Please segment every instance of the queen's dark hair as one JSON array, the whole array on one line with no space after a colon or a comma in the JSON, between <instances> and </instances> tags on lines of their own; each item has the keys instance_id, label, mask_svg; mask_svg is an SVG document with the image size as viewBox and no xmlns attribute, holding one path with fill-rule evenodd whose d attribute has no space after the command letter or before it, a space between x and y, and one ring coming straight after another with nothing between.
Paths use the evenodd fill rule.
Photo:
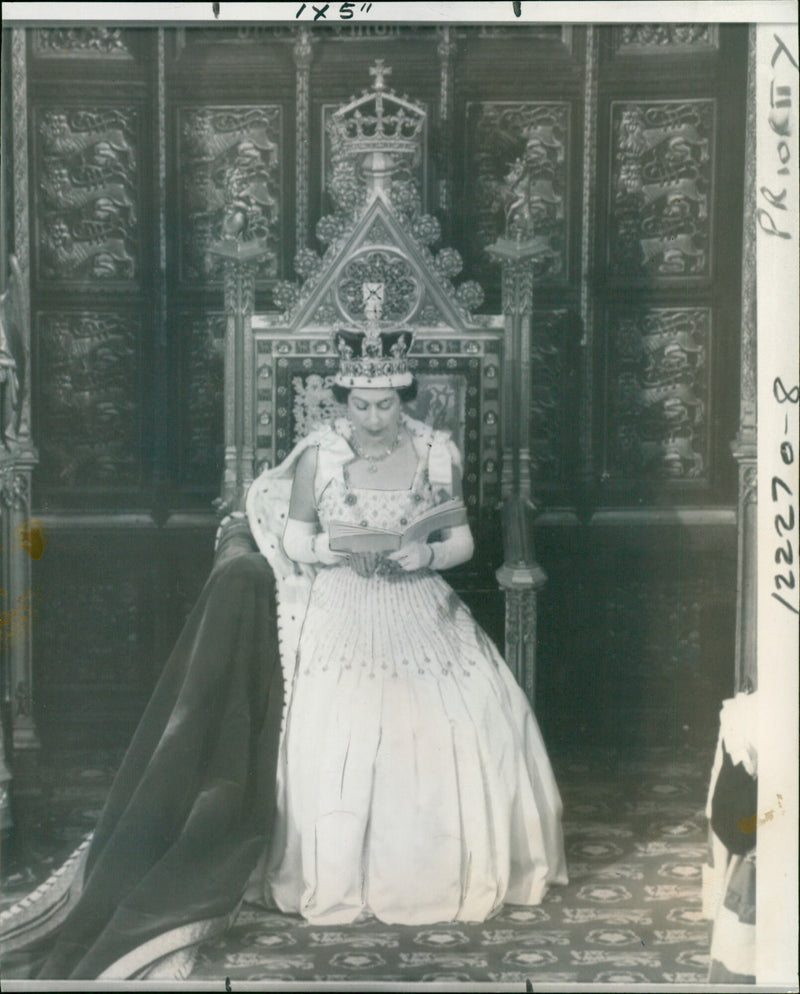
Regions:
<instances>
[{"instance_id":1,"label":"queen's dark hair","mask_svg":"<svg viewBox=\"0 0 800 994\"><path fill-rule=\"evenodd\" d=\"M411 383L406 386L395 388L401 403L409 403L416 399L418 392L418 383L415 376ZM335 401L340 404L346 405L351 389L351 388L334 383L331 388Z\"/></svg>"}]
</instances>

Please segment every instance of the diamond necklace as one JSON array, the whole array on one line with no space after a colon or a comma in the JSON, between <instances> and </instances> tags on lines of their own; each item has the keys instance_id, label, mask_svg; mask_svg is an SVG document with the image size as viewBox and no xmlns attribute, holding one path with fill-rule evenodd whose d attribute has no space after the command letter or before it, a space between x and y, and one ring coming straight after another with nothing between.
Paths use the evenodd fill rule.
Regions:
<instances>
[{"instance_id":1,"label":"diamond necklace","mask_svg":"<svg viewBox=\"0 0 800 994\"><path fill-rule=\"evenodd\" d=\"M358 441L356 433L354 429L351 435L351 441L357 456L367 462L367 471L371 474L376 474L378 471L378 464L386 459L396 450L400 443L401 437L401 426L398 425L397 434L392 444L385 452L378 455L370 455L365 453Z\"/></svg>"}]
</instances>

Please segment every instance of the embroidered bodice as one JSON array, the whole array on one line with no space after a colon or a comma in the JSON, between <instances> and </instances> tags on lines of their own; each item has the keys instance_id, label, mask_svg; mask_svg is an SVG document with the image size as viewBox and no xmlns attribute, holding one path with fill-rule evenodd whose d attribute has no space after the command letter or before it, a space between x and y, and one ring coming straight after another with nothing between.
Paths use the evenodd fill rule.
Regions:
<instances>
[{"instance_id":1,"label":"embroidered bodice","mask_svg":"<svg viewBox=\"0 0 800 994\"><path fill-rule=\"evenodd\" d=\"M436 502L424 460L420 458L411 488L396 490L381 490L352 487L349 482L346 465L341 475L335 476L325 484L319 499L317 509L321 525L326 531L330 521L344 521L382 529L397 530L403 529L422 513L432 508Z\"/></svg>"},{"instance_id":2,"label":"embroidered bodice","mask_svg":"<svg viewBox=\"0 0 800 994\"><path fill-rule=\"evenodd\" d=\"M420 515L451 496L451 464L458 459L457 450L447 448L452 445L443 433L437 433L404 417L401 421L409 432L417 457L417 466L410 488L385 490L351 486L348 467L357 457L349 442L353 427L345 418L337 421L328 435L322 438L318 450L317 471L314 487L318 516L323 529L327 530L330 521L341 521L390 530L402 530ZM436 481L433 471L447 479L448 486Z\"/></svg>"}]
</instances>

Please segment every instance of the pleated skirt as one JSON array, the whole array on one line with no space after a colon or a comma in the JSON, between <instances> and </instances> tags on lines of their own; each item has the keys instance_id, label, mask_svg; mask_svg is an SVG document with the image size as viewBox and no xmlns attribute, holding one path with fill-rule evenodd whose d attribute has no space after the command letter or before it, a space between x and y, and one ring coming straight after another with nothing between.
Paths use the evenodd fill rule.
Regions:
<instances>
[{"instance_id":1,"label":"pleated skirt","mask_svg":"<svg viewBox=\"0 0 800 994\"><path fill-rule=\"evenodd\" d=\"M486 920L505 903L539 904L550 885L566 883L560 797L537 722L526 698L497 649L458 596L438 574L430 570L363 577L345 565L322 570L315 580L301 636L281 748L279 812L265 879L273 902L284 911L299 913L314 924L344 924L370 914L387 923L413 924Z\"/></svg>"}]
</instances>

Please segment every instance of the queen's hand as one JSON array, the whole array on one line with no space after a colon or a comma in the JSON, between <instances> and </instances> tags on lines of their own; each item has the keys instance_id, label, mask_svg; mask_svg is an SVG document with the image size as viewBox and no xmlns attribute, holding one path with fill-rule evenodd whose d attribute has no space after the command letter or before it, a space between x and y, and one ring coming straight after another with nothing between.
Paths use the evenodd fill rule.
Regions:
<instances>
[{"instance_id":1,"label":"queen's hand","mask_svg":"<svg viewBox=\"0 0 800 994\"><path fill-rule=\"evenodd\" d=\"M374 574L383 558L381 554L374 552L362 552L360 553L349 553L346 557L347 562L355 572L364 577L368 577Z\"/></svg>"},{"instance_id":2,"label":"queen's hand","mask_svg":"<svg viewBox=\"0 0 800 994\"><path fill-rule=\"evenodd\" d=\"M413 542L390 554L387 558L397 564L402 570L411 572L431 565L433 558L433 549L429 544L420 542Z\"/></svg>"}]
</instances>

